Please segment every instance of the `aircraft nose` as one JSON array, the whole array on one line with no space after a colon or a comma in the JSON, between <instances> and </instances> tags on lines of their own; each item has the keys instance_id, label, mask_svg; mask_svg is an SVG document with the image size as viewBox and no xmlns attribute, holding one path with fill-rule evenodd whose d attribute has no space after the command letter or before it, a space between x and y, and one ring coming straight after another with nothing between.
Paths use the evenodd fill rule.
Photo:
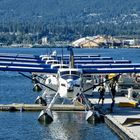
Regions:
<instances>
[{"instance_id":1,"label":"aircraft nose","mask_svg":"<svg viewBox=\"0 0 140 140\"><path fill-rule=\"evenodd\" d=\"M74 85L71 80L69 83L68 81L67 88L69 92L74 90Z\"/></svg>"}]
</instances>

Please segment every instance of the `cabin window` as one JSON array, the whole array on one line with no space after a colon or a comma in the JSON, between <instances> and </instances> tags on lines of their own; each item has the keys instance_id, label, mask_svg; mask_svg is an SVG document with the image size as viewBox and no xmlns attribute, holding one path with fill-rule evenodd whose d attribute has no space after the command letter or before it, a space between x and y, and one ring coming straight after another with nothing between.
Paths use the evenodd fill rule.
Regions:
<instances>
[{"instance_id":1,"label":"cabin window","mask_svg":"<svg viewBox=\"0 0 140 140\"><path fill-rule=\"evenodd\" d=\"M63 66L60 68L68 68L68 66Z\"/></svg>"},{"instance_id":2,"label":"cabin window","mask_svg":"<svg viewBox=\"0 0 140 140\"><path fill-rule=\"evenodd\" d=\"M43 58L43 60L53 60L53 58L45 57L47 58Z\"/></svg>"},{"instance_id":3,"label":"cabin window","mask_svg":"<svg viewBox=\"0 0 140 140\"><path fill-rule=\"evenodd\" d=\"M56 61L54 61L53 64L58 64L58 62Z\"/></svg>"},{"instance_id":4,"label":"cabin window","mask_svg":"<svg viewBox=\"0 0 140 140\"><path fill-rule=\"evenodd\" d=\"M47 64L58 64L58 61L48 61Z\"/></svg>"},{"instance_id":5,"label":"cabin window","mask_svg":"<svg viewBox=\"0 0 140 140\"><path fill-rule=\"evenodd\" d=\"M53 68L59 68L61 66L53 66Z\"/></svg>"},{"instance_id":6,"label":"cabin window","mask_svg":"<svg viewBox=\"0 0 140 140\"><path fill-rule=\"evenodd\" d=\"M66 85L62 83L61 86L67 87L66 86Z\"/></svg>"},{"instance_id":7,"label":"cabin window","mask_svg":"<svg viewBox=\"0 0 140 140\"><path fill-rule=\"evenodd\" d=\"M52 64L52 62L47 62L48 64Z\"/></svg>"}]
</instances>

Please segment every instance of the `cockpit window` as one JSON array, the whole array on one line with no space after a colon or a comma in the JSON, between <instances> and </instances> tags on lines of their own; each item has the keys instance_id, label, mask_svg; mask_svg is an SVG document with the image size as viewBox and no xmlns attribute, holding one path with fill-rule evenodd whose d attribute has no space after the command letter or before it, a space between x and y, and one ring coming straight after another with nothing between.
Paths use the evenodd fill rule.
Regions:
<instances>
[{"instance_id":1,"label":"cockpit window","mask_svg":"<svg viewBox=\"0 0 140 140\"><path fill-rule=\"evenodd\" d=\"M53 66L53 68L59 68L61 66Z\"/></svg>"},{"instance_id":2,"label":"cockpit window","mask_svg":"<svg viewBox=\"0 0 140 140\"><path fill-rule=\"evenodd\" d=\"M58 64L58 61L48 61L47 64Z\"/></svg>"},{"instance_id":3,"label":"cockpit window","mask_svg":"<svg viewBox=\"0 0 140 140\"><path fill-rule=\"evenodd\" d=\"M60 73L60 77L62 77L64 79L71 79L75 80L79 78L80 78L81 74L81 72L79 71L68 70L66 71L61 71Z\"/></svg>"},{"instance_id":4,"label":"cockpit window","mask_svg":"<svg viewBox=\"0 0 140 140\"><path fill-rule=\"evenodd\" d=\"M58 64L58 62L56 61L54 61L53 64Z\"/></svg>"},{"instance_id":5,"label":"cockpit window","mask_svg":"<svg viewBox=\"0 0 140 140\"><path fill-rule=\"evenodd\" d=\"M60 73L61 77L63 75L75 75L80 76L81 73L78 71L64 71Z\"/></svg>"},{"instance_id":6,"label":"cockpit window","mask_svg":"<svg viewBox=\"0 0 140 140\"><path fill-rule=\"evenodd\" d=\"M56 65L58 66L53 66L53 68L67 68L69 67L64 65L60 66L62 65Z\"/></svg>"},{"instance_id":7,"label":"cockpit window","mask_svg":"<svg viewBox=\"0 0 140 140\"><path fill-rule=\"evenodd\" d=\"M61 77L63 75L69 75L70 74L69 71L64 71L60 73Z\"/></svg>"},{"instance_id":8,"label":"cockpit window","mask_svg":"<svg viewBox=\"0 0 140 140\"><path fill-rule=\"evenodd\" d=\"M68 68L68 66L63 66L60 68Z\"/></svg>"},{"instance_id":9,"label":"cockpit window","mask_svg":"<svg viewBox=\"0 0 140 140\"><path fill-rule=\"evenodd\" d=\"M53 60L53 58L49 57L44 57L43 60Z\"/></svg>"},{"instance_id":10,"label":"cockpit window","mask_svg":"<svg viewBox=\"0 0 140 140\"><path fill-rule=\"evenodd\" d=\"M80 72L78 71L71 71L71 74L74 75L80 76Z\"/></svg>"}]
</instances>

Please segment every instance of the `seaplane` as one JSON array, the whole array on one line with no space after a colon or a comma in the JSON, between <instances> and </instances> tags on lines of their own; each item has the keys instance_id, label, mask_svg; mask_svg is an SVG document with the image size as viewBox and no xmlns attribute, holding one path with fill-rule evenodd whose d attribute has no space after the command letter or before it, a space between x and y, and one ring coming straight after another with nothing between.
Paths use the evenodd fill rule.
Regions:
<instances>
[{"instance_id":1,"label":"seaplane","mask_svg":"<svg viewBox=\"0 0 140 140\"><path fill-rule=\"evenodd\" d=\"M132 63L131 61L127 60L112 60L114 59L108 57L104 58L100 57L99 55L95 56L84 56L80 55L74 56L73 48L69 48L70 54L70 58L68 61L68 56L62 56L64 57L56 56L52 58L54 59L47 59L47 56L44 60L43 58L39 56L14 54L0 54L0 71L15 71L20 73L21 74L27 76L22 72L28 72L36 74L44 74L51 75L51 76L55 75L55 81L58 88L54 89L49 87L49 82L43 85L53 91L55 94L53 98L48 106L46 106L46 109L41 111L38 118L39 121L51 122L53 121L53 117L51 109L55 103L59 96L60 97L68 99L72 101L76 100L79 96L80 95L83 99L87 109L88 109L87 113L86 120L90 120L94 116L95 112L94 107L90 104L88 100L85 96L85 92L92 90L95 88L94 79L96 75L106 75L112 73L120 74L125 73L140 73L140 63ZM57 60L57 62L61 62L58 60L63 60L63 65L65 67L61 67L62 65L58 65L58 63L48 63L47 64L48 60ZM45 95L41 96L45 99ZM85 86L90 84L90 87ZM69 60L69 66L67 65ZM48 76L46 79L47 80Z\"/></svg>"}]
</instances>

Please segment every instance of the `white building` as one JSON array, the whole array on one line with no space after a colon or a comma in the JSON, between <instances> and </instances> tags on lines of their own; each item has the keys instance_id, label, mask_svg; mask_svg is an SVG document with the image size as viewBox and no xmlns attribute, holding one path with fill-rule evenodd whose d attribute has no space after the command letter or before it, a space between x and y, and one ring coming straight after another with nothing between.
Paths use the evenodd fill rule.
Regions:
<instances>
[{"instance_id":1,"label":"white building","mask_svg":"<svg viewBox=\"0 0 140 140\"><path fill-rule=\"evenodd\" d=\"M48 41L47 37L43 37L42 40L42 44L44 45L48 44Z\"/></svg>"},{"instance_id":2,"label":"white building","mask_svg":"<svg viewBox=\"0 0 140 140\"><path fill-rule=\"evenodd\" d=\"M123 40L123 43L127 45L135 45L135 40L133 39L125 39L127 40Z\"/></svg>"}]
</instances>

